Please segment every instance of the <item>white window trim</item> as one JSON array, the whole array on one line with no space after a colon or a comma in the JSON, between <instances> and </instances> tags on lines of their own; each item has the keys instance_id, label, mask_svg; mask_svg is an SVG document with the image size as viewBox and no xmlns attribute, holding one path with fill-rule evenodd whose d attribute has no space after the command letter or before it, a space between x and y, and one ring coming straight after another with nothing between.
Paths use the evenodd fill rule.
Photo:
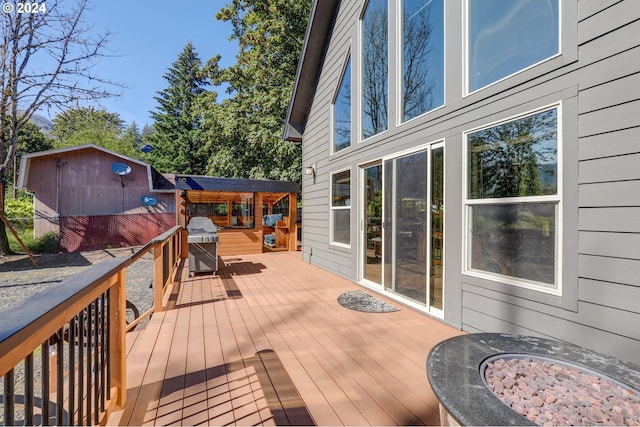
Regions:
<instances>
[{"instance_id":1,"label":"white window trim","mask_svg":"<svg viewBox=\"0 0 640 427\"><path fill-rule=\"evenodd\" d=\"M463 85L463 98L467 97L481 91L498 84L517 75L524 73L531 69L536 67L553 59L562 56L563 52L563 0L558 0L558 52L551 56L529 66L504 77L496 81L472 91L470 91L469 70L470 61L469 56L470 51L469 46L469 0L464 0L463 5L462 22L463 42L462 75L464 80Z\"/></svg>"},{"instance_id":2,"label":"white window trim","mask_svg":"<svg viewBox=\"0 0 640 427\"><path fill-rule=\"evenodd\" d=\"M356 103L357 107L356 122L356 138L357 144L368 142L382 136L390 131L391 126L391 106L392 102L390 90L391 88L391 74L390 70L391 64L395 63L395 59L391 57L392 53L391 44L392 32L391 23L391 9L397 3L387 0L387 18L388 50L387 91L387 129L364 139L362 134L363 126L363 94L362 87L364 79L362 78L363 68L363 26L362 21L370 0L365 0L361 9L357 24L358 50L357 67L355 67L352 61L352 69L357 68L357 76L356 80L357 84L356 93L357 98Z\"/></svg>"},{"instance_id":3,"label":"white window trim","mask_svg":"<svg viewBox=\"0 0 640 427\"><path fill-rule=\"evenodd\" d=\"M396 128L412 122L444 108L447 106L447 95L446 91L447 83L447 58L448 54L447 45L447 1L443 0L443 48L444 60L443 100L443 104L420 114L407 120L403 120L402 101L402 90L403 78L402 74L403 52L403 43L402 8L403 2L408 0L401 0L398 6L397 19L395 39L396 49L398 53L397 58L394 62L396 67L396 88L398 101L396 106Z\"/></svg>"},{"instance_id":4,"label":"white window trim","mask_svg":"<svg viewBox=\"0 0 640 427\"><path fill-rule=\"evenodd\" d=\"M562 296L563 278L563 186L562 158L563 154L563 130L562 101L471 129L463 132L463 160L462 175L463 213L462 236L463 242L462 273L471 276L558 296ZM467 147L469 134L501 124L507 123L553 109L557 109L557 191L556 195L497 198L475 199L468 199L468 168L469 164ZM472 237L471 228L470 207L482 205L513 204L530 204L532 203L547 203L556 205L555 216L555 234L556 238L555 253L555 271L556 283L552 285L534 281L471 268L470 262L471 241Z\"/></svg>"},{"instance_id":5,"label":"white window trim","mask_svg":"<svg viewBox=\"0 0 640 427\"><path fill-rule=\"evenodd\" d=\"M330 173L329 184L329 243L331 246L335 246L343 248L351 248L352 233L353 229L351 210L353 203L353 182L351 168L347 167L342 169L336 170ZM349 184L350 188L351 202L349 206L338 206L334 207L332 204L333 194L333 176L339 173L346 172L344 171L349 171L350 182ZM338 242L334 240L334 226L333 211L336 210L350 210L349 223L350 227L349 238L350 243L346 244L342 242Z\"/></svg>"},{"instance_id":6,"label":"white window trim","mask_svg":"<svg viewBox=\"0 0 640 427\"><path fill-rule=\"evenodd\" d=\"M344 59L340 73L340 77L338 80L330 106L330 155L347 152L346 151L353 147L353 126L354 122L353 117L349 118L351 122L350 127L350 141L349 146L341 150L335 151L334 137L335 131L335 104L344 78L347 65L351 59L350 77L349 75L351 89L350 114L352 115L353 110L351 107L353 104L353 72L354 66L351 53L351 47L349 47Z\"/></svg>"}]
</instances>

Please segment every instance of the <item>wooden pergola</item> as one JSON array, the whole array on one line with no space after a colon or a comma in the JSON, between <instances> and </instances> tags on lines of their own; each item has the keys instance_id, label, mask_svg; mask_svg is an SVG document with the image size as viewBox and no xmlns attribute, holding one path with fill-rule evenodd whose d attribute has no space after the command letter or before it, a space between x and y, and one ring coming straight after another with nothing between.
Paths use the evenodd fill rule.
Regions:
<instances>
[{"instance_id":1,"label":"wooden pergola","mask_svg":"<svg viewBox=\"0 0 640 427\"><path fill-rule=\"evenodd\" d=\"M186 226L192 216L209 216L219 228L218 232L220 241L219 255L234 255L258 253L268 250L298 250L297 195L300 189L298 184L294 182L265 180L221 178L201 176L176 175L176 212L178 225ZM274 224L263 224L263 218L267 215L272 215L274 206L288 197L288 208ZM266 234L274 234L274 246L270 247L263 245Z\"/></svg>"}]
</instances>

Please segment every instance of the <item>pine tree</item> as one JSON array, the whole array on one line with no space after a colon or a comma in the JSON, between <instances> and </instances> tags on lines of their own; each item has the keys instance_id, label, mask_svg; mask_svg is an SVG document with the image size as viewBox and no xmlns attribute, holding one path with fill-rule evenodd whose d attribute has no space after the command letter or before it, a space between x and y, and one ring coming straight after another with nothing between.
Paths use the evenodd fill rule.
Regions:
<instances>
[{"instance_id":1,"label":"pine tree","mask_svg":"<svg viewBox=\"0 0 640 427\"><path fill-rule=\"evenodd\" d=\"M189 42L163 77L168 83L168 87L161 91L157 92L158 96L154 97L158 104L156 111L152 111L154 133L148 133L147 143L153 146L153 151L149 155L148 161L159 171L167 173L204 174L206 165L206 157L203 148L203 138L201 113L197 104L197 99L205 90L209 83L203 76L201 72L201 62L191 42Z\"/></svg>"},{"instance_id":2,"label":"pine tree","mask_svg":"<svg viewBox=\"0 0 640 427\"><path fill-rule=\"evenodd\" d=\"M232 0L230 4L222 8L217 15L217 19L232 23L234 29L231 38L237 40L239 48L234 65L223 69L219 67L220 56L213 58L207 64L206 71L216 85L227 87L230 97L217 104L215 98L215 93L211 92L202 99L206 116L207 141L211 155L209 159L208 174L235 177L277 179L299 181L301 173L301 148L299 144L282 140L282 131L294 81L311 5L311 0Z\"/></svg>"}]
</instances>

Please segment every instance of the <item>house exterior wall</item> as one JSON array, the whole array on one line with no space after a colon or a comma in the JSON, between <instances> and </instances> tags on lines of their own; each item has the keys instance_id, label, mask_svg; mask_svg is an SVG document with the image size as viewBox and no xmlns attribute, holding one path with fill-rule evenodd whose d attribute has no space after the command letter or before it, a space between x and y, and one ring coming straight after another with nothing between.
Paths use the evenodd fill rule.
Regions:
<instances>
[{"instance_id":1,"label":"house exterior wall","mask_svg":"<svg viewBox=\"0 0 640 427\"><path fill-rule=\"evenodd\" d=\"M502 332L532 335L567 341L640 364L640 206L640 157L637 142L640 138L640 6L636 1L562 0L561 55L463 97L463 2L446 1L445 38L445 106L399 125L392 107L389 112L389 130L359 143L353 130L351 147L332 155L330 151L330 106L337 89L346 57L351 51L353 88L359 83L359 45L358 22L365 2L358 0L343 0L339 6L303 136L303 166L315 164L317 176L303 175L303 259L357 283L358 279L358 231L361 220L357 206L359 165L432 142L444 141L445 173L444 322L469 332ZM561 170L561 293L546 293L464 273L465 209L464 132L555 104L560 105ZM330 193L331 173L347 169L351 171L351 247L330 245ZM397 7L389 7L390 34L394 34ZM399 98L395 84L389 84L390 105ZM352 124L359 115L352 89ZM394 83L398 77L397 67L389 67L389 80ZM389 43L389 58L397 57L396 41Z\"/></svg>"}]
</instances>

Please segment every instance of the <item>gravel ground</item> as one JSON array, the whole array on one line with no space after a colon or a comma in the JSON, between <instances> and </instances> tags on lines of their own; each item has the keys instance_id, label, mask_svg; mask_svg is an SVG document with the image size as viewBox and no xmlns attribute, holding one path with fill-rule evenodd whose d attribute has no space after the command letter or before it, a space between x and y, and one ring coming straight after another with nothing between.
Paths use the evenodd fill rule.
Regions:
<instances>
[{"instance_id":1,"label":"gravel ground","mask_svg":"<svg viewBox=\"0 0 640 427\"><path fill-rule=\"evenodd\" d=\"M19 255L0 258L0 312L16 305L33 295L46 290L60 283L67 278L79 273L107 259L118 257L128 257L140 248L121 248L97 251L74 253L46 254L34 255L39 266L35 267L31 260L25 255ZM139 313L143 313L151 308L153 300L153 291L151 287L153 280L153 253L149 252L129 267L126 272L127 282L127 300L134 305ZM136 329L143 328L141 323Z\"/></svg>"}]
</instances>

